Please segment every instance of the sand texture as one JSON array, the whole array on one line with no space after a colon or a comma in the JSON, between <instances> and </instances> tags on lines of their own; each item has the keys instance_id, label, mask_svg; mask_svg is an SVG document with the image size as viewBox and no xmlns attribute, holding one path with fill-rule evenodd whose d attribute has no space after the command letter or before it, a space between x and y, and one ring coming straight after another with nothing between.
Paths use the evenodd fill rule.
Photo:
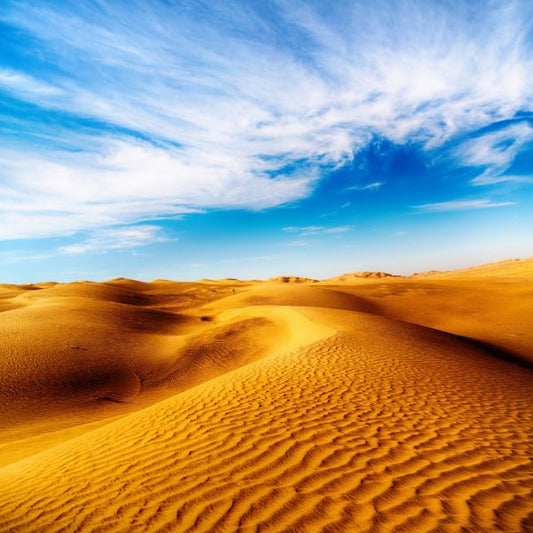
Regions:
<instances>
[{"instance_id":1,"label":"sand texture","mask_svg":"<svg viewBox=\"0 0 533 533\"><path fill-rule=\"evenodd\" d=\"M0 532L136 531L273 532L442 532L533 531L533 260L505 262L454 273L429 273L408 278L357 273L320 282L292 277L253 282L230 280L181 283L159 280L148 284L119 278L106 283L0 285Z\"/></svg>"}]
</instances>

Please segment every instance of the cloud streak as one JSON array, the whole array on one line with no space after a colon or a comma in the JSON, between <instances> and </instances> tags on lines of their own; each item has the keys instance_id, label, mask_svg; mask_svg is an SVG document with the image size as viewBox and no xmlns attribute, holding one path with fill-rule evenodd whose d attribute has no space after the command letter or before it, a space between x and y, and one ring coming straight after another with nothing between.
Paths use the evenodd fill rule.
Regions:
<instances>
[{"instance_id":1,"label":"cloud streak","mask_svg":"<svg viewBox=\"0 0 533 533\"><path fill-rule=\"evenodd\" d=\"M364 185L356 185L348 187L346 190L367 191L374 191L379 189L385 184L382 182L377 181L379 182L374 182Z\"/></svg>"},{"instance_id":2,"label":"cloud streak","mask_svg":"<svg viewBox=\"0 0 533 533\"><path fill-rule=\"evenodd\" d=\"M91 232L84 240L78 243L61 247L57 252L61 254L81 254L89 252L95 252L99 253L114 250L120 250L140 247L150 244L168 241L169 239L162 235L162 228L155 225L136 225L138 226L106 228Z\"/></svg>"},{"instance_id":3,"label":"cloud streak","mask_svg":"<svg viewBox=\"0 0 533 533\"><path fill-rule=\"evenodd\" d=\"M342 234L347 232L353 227L349 226L339 226L335 227L317 226L309 226L299 227L292 226L288 227L284 227L283 231L291 233L295 233L302 237L307 236L327 235L338 234Z\"/></svg>"},{"instance_id":4,"label":"cloud streak","mask_svg":"<svg viewBox=\"0 0 533 533\"><path fill-rule=\"evenodd\" d=\"M459 133L473 130L530 108L532 93L527 74L533 70L526 2L495 2L481 11L469 2L338 2L326 12L322 2L285 1L262 3L216 1L179 9L166 3L144 1L96 3L80 0L74 4L67 2L34 3L8 1L0 20L38 44L44 55L25 67L4 66L0 72L0 87L10 96L54 116L60 124L75 117L83 131L74 147L69 126L46 129L47 144L7 145L0 154L5 163L0 174L0 239L61 235L112 225L123 225L212 208L264 209L307 197L324 172L343 165L376 134L397 143L416 142L431 150ZM502 180L504 168L522 145L520 130L507 131L516 143L501 154L502 160L476 155L476 145L464 146L461 156L466 164L487 167L476 183ZM47 128L44 122L17 115L18 137ZM497 140L488 138L477 142L498 145Z\"/></svg>"},{"instance_id":5,"label":"cloud streak","mask_svg":"<svg viewBox=\"0 0 533 533\"><path fill-rule=\"evenodd\" d=\"M515 202L495 202L489 199L477 199L475 200L457 200L434 203L423 204L411 207L425 213L438 212L448 212L494 208L515 205Z\"/></svg>"},{"instance_id":6,"label":"cloud streak","mask_svg":"<svg viewBox=\"0 0 533 533\"><path fill-rule=\"evenodd\" d=\"M484 168L483 172L472 180L472 184L477 185L484 185L509 181L528 181L531 177L525 176L509 175L507 171L521 150L533 141L533 127L525 120L470 139L461 144L455 152L464 165Z\"/></svg>"}]
</instances>

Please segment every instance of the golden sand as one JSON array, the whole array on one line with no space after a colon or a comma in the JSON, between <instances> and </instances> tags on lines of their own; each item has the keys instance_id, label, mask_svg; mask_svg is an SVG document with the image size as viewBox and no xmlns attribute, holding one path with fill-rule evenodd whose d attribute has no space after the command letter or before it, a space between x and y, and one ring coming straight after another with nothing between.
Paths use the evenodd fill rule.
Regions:
<instances>
[{"instance_id":1,"label":"golden sand","mask_svg":"<svg viewBox=\"0 0 533 533\"><path fill-rule=\"evenodd\" d=\"M147 283L118 279L110 282L0 286L0 531L240 531L349 532L429 531L440 532L533 531L533 260L505 262L452 273L433 273L407 278L355 274L321 282L296 278L277 278L264 283L231 280L178 283L163 280Z\"/></svg>"}]
</instances>

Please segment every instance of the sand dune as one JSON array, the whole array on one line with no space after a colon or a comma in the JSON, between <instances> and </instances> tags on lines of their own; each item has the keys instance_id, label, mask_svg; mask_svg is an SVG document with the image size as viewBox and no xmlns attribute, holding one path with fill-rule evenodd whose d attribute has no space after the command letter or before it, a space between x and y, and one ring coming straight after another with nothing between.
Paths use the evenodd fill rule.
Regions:
<instances>
[{"instance_id":1,"label":"sand dune","mask_svg":"<svg viewBox=\"0 0 533 533\"><path fill-rule=\"evenodd\" d=\"M179 283L163 280L147 283L119 279L104 283L44 284L0 287L0 413L4 424L0 432L0 531L438 531L533 531L533 370L529 369L533 351L533 260L508 262L434 277L396 278L377 276L320 282L283 278L266 282L210 281Z\"/></svg>"},{"instance_id":2,"label":"sand dune","mask_svg":"<svg viewBox=\"0 0 533 533\"><path fill-rule=\"evenodd\" d=\"M357 281L360 279L371 279L394 278L398 278L402 276L399 276L384 272L375 272L361 271L359 272L349 273L339 276L331 278L325 281L330 283L343 282L352 282Z\"/></svg>"},{"instance_id":3,"label":"sand dune","mask_svg":"<svg viewBox=\"0 0 533 533\"><path fill-rule=\"evenodd\" d=\"M459 277L463 278L468 277L496 277L500 278L505 277L510 277L516 279L523 275L527 276L533 274L533 262L531 259L527 260L513 259L508 259L501 261L480 265L459 270L447 271L430 271L419 273L415 273L410 277L424 277L443 278L450 277L455 278Z\"/></svg>"},{"instance_id":4,"label":"sand dune","mask_svg":"<svg viewBox=\"0 0 533 533\"><path fill-rule=\"evenodd\" d=\"M484 348L491 350L497 355L533 364L533 284L533 259L523 260L509 260L458 271L435 274L421 279L416 276L404 279L364 280L351 287L347 284L331 287L356 296L372 307L374 313L391 318L423 325L458 335L484 344ZM320 284L330 286L327 280Z\"/></svg>"}]
</instances>

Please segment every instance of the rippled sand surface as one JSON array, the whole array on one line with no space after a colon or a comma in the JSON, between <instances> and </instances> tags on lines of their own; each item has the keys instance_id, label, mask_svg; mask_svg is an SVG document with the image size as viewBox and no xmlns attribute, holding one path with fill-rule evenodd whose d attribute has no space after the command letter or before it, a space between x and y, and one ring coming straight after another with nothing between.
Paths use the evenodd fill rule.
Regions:
<instances>
[{"instance_id":1,"label":"rippled sand surface","mask_svg":"<svg viewBox=\"0 0 533 533\"><path fill-rule=\"evenodd\" d=\"M400 278L351 276L322 282L284 278L269 282L205 281L196 283L142 282L119 279L104 283L44 284L0 287L0 531L241 531L348 532L431 531L438 532L533 531L533 261L526 259L452 273Z\"/></svg>"}]
</instances>

